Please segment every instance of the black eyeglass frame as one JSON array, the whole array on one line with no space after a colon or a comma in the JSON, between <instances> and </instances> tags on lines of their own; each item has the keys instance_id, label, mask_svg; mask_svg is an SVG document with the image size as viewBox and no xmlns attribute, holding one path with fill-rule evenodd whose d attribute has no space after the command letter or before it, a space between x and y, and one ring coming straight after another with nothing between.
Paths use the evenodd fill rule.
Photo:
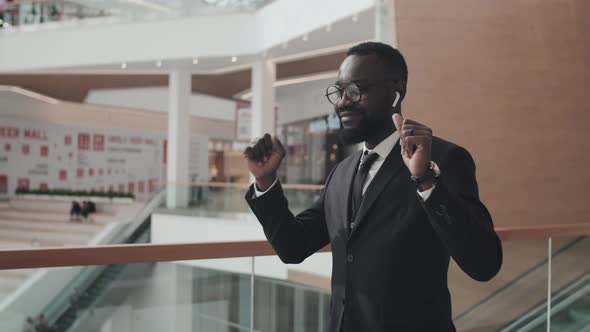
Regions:
<instances>
[{"instance_id":1,"label":"black eyeglass frame","mask_svg":"<svg viewBox=\"0 0 590 332\"><path fill-rule=\"evenodd\" d=\"M329 85L326 89L325 95L328 100L332 105L336 105L340 103L344 97L344 93L346 93L346 97L354 103L359 103L362 99L367 89L378 84L382 82L392 82L396 85L400 80L398 79L383 79L379 80L374 80L352 81L344 83L345 87L343 88L339 87L342 85L337 83ZM358 100L352 99L347 91L351 86L357 90L359 95ZM340 96L337 102L332 102L329 96L334 94L339 92ZM332 88L335 88L335 90L331 92L328 91Z\"/></svg>"}]
</instances>

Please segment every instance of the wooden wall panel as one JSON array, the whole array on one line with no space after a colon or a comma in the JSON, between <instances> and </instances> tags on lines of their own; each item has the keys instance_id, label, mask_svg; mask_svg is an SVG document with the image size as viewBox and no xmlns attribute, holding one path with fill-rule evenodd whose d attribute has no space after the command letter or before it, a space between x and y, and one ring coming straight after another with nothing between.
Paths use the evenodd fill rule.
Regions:
<instances>
[{"instance_id":1,"label":"wooden wall panel","mask_svg":"<svg viewBox=\"0 0 590 332\"><path fill-rule=\"evenodd\" d=\"M496 226L590 222L590 206L587 202L590 177L587 166L590 162L590 144L587 136L590 128L590 104L586 97L590 79L590 19L590 2L585 0L417 0L395 0L396 24L399 48L406 57L409 68L408 98L403 103L403 114L430 125L437 135L466 147L476 159L481 196L491 210Z\"/></svg>"}]
</instances>

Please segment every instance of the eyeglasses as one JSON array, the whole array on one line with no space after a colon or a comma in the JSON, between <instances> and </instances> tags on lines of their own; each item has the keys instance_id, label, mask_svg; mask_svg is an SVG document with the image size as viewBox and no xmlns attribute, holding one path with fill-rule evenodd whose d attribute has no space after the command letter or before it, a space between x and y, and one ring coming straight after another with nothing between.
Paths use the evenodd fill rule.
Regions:
<instances>
[{"instance_id":1,"label":"eyeglasses","mask_svg":"<svg viewBox=\"0 0 590 332\"><path fill-rule=\"evenodd\" d=\"M352 103L356 103L360 102L364 94L368 88L372 86L377 84L377 82L390 81L394 82L394 84L397 84L398 80L394 79L386 79L382 80L378 80L371 83L364 83L360 85L356 82L350 82L343 86L339 84L333 84L328 87L325 94L328 100L331 104L336 105L340 103L344 97L344 94Z\"/></svg>"},{"instance_id":2,"label":"eyeglasses","mask_svg":"<svg viewBox=\"0 0 590 332\"><path fill-rule=\"evenodd\" d=\"M352 82L347 84L344 88L336 84L330 85L326 90L325 96L331 104L336 105L340 103L344 97L344 93L351 102L356 103L360 102L362 98L362 93L361 89L357 83Z\"/></svg>"}]
</instances>

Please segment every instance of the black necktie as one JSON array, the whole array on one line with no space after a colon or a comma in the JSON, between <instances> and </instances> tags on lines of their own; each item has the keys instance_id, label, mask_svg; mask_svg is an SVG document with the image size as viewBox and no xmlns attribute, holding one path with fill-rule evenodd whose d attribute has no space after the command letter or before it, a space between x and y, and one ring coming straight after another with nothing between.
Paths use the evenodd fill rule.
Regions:
<instances>
[{"instance_id":1,"label":"black necktie","mask_svg":"<svg viewBox=\"0 0 590 332\"><path fill-rule=\"evenodd\" d=\"M354 180L353 185L353 195L352 200L353 214L351 215L355 216L356 212L359 207L362 200L362 190L372 164L378 158L378 154L374 152L369 152L365 150L361 159L360 165Z\"/></svg>"}]
</instances>

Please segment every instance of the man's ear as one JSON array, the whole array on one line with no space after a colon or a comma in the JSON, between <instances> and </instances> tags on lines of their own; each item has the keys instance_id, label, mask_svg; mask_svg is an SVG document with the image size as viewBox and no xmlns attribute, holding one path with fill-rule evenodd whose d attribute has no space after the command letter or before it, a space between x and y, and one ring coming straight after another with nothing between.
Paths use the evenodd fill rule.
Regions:
<instances>
[{"instance_id":1,"label":"man's ear","mask_svg":"<svg viewBox=\"0 0 590 332\"><path fill-rule=\"evenodd\" d=\"M401 95L400 102L405 99L406 93L407 82L403 80L399 80L401 81L398 81L395 87L395 90L398 91Z\"/></svg>"}]
</instances>

